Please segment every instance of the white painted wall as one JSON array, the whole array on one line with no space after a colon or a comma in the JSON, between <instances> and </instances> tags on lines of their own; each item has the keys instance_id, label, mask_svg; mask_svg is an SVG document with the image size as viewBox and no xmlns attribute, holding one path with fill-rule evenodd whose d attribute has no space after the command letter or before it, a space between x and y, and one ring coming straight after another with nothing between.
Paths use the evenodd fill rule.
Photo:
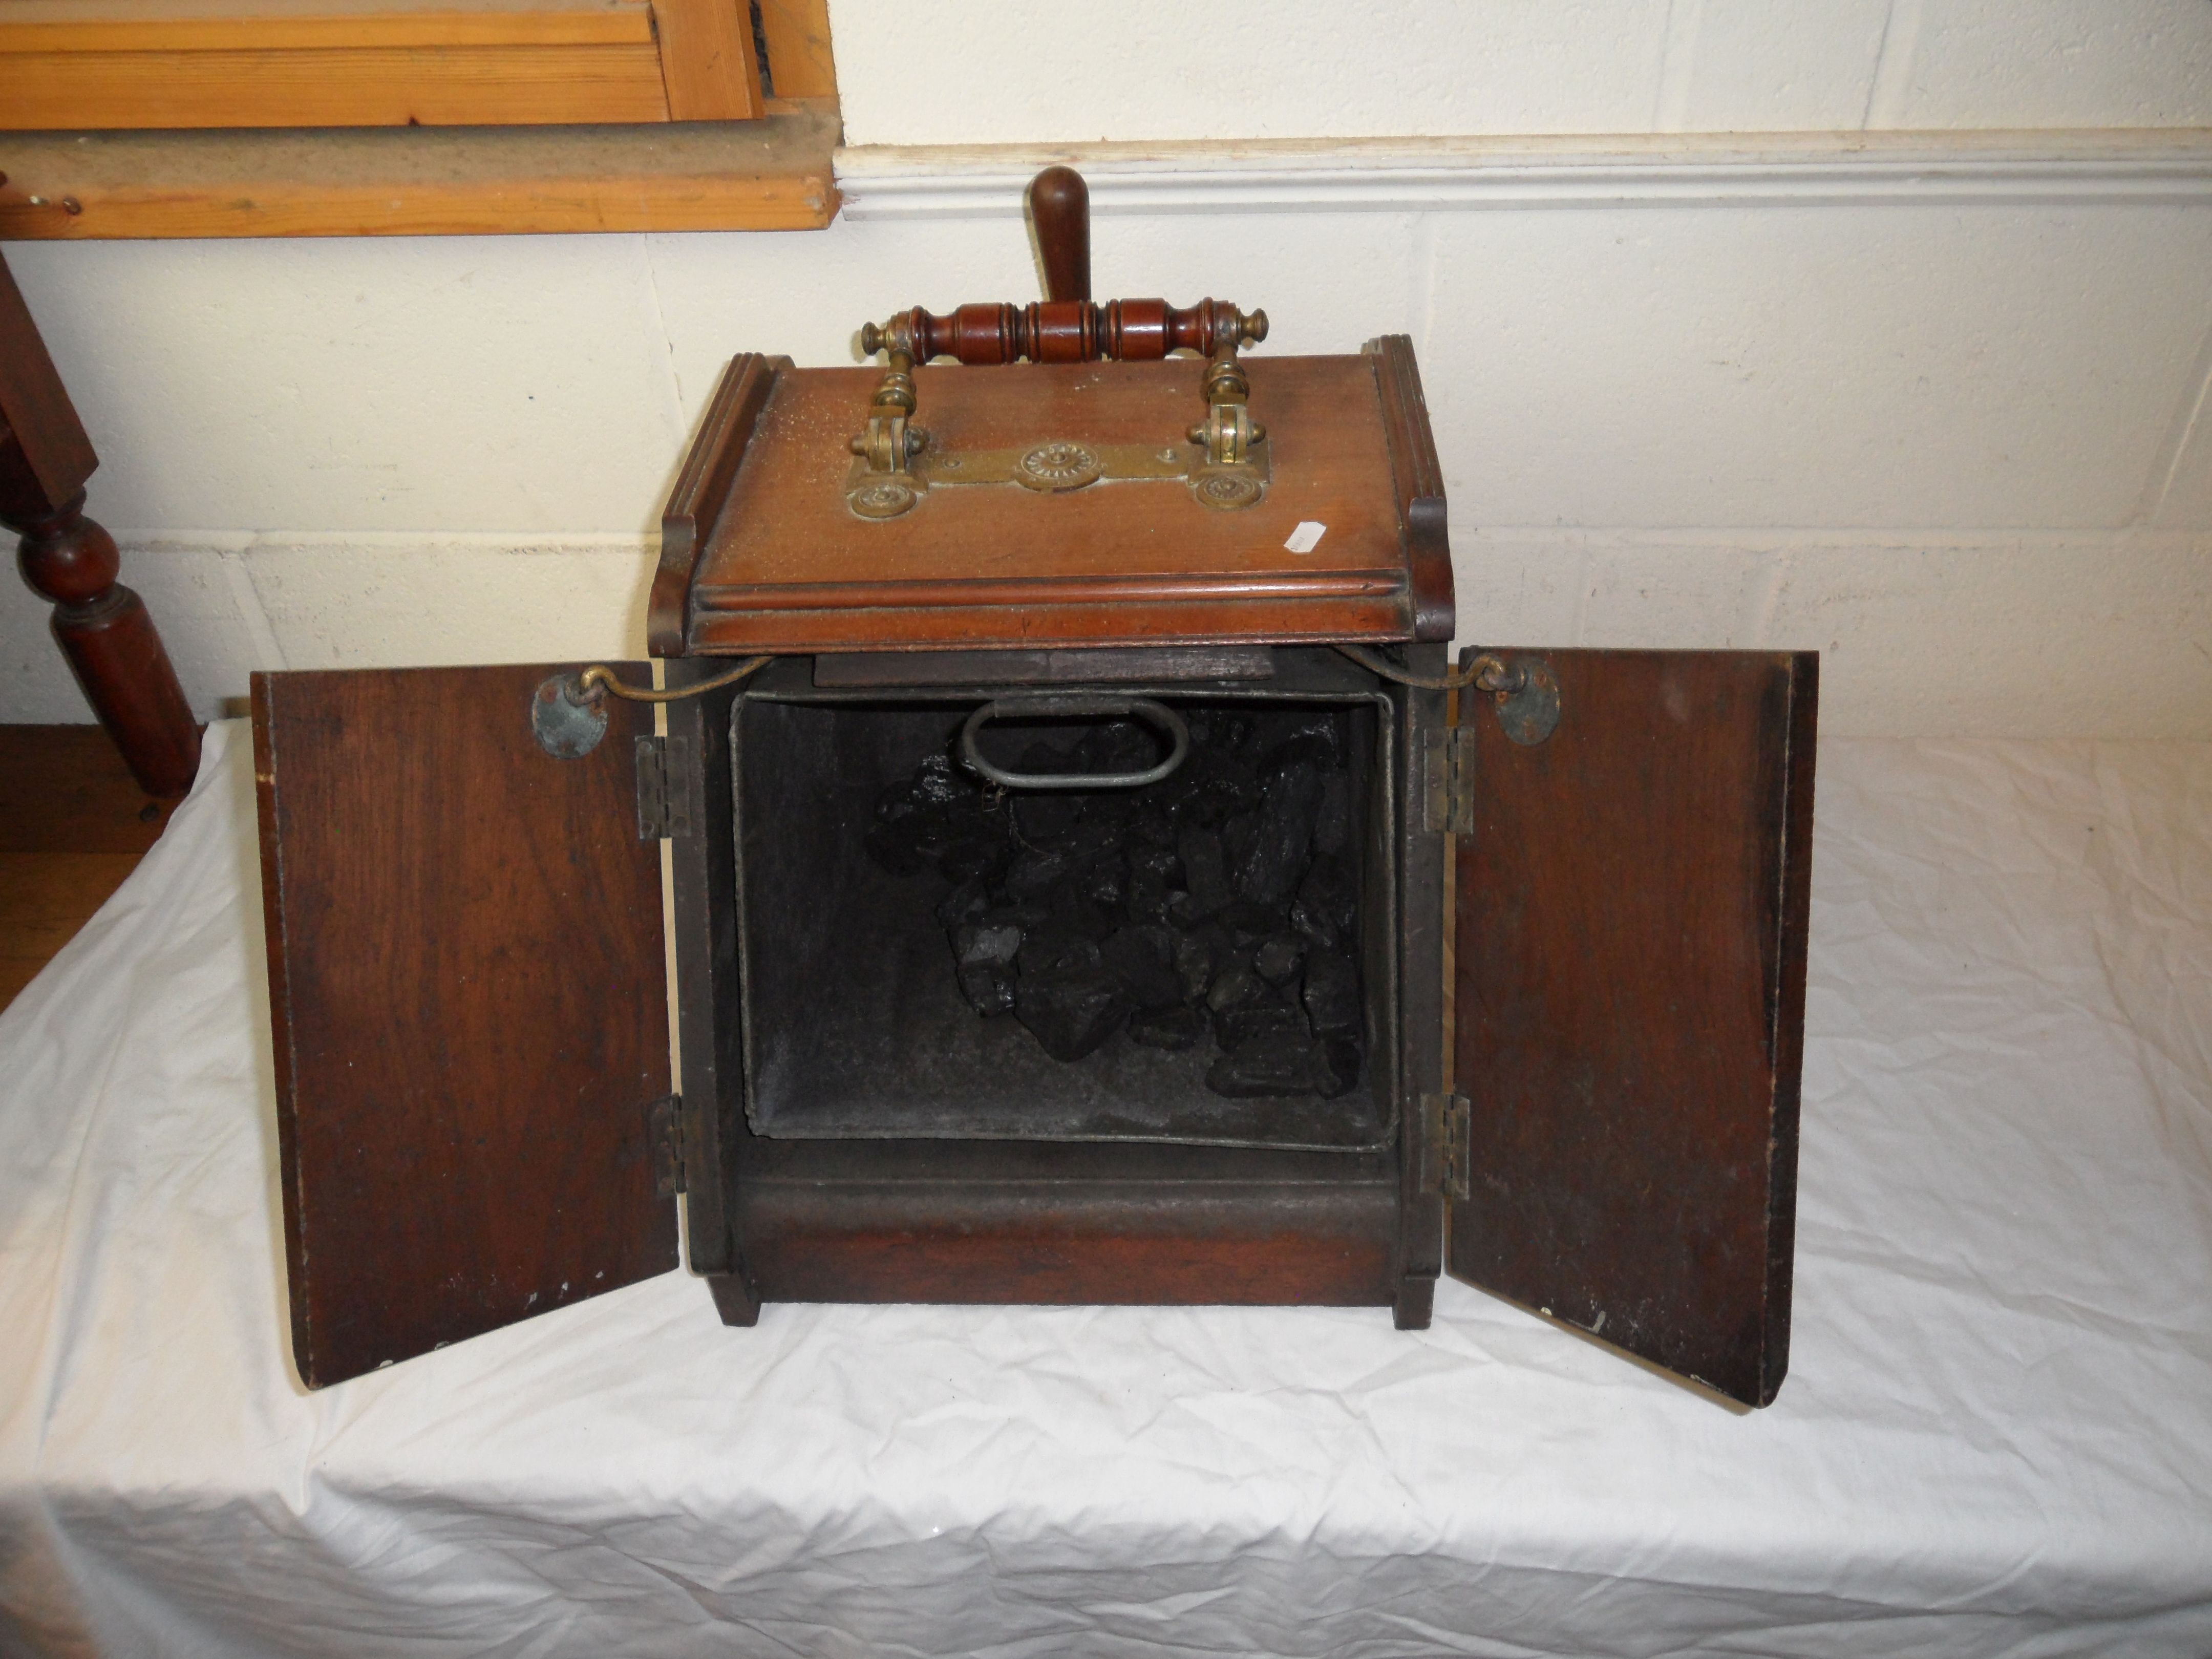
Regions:
<instances>
[{"instance_id":1,"label":"white painted wall","mask_svg":"<svg viewBox=\"0 0 2212 1659\"><path fill-rule=\"evenodd\" d=\"M1951 128L2134 127L2212 124L2212 25L2204 0L1377 0L1333 4L1316 0L1125 0L1109 8L1043 12L1030 0L836 0L833 30L849 143L874 145L1345 137Z\"/></svg>"},{"instance_id":2,"label":"white painted wall","mask_svg":"<svg viewBox=\"0 0 2212 1659\"><path fill-rule=\"evenodd\" d=\"M1450 488L1463 634L1492 642L1814 646L1824 649L1824 729L1865 733L2212 734L2212 132L2112 131L2212 125L2212 0L1534 0L1207 7L1203 63L1190 10L1142 1L1093 26L1134 43L1038 89L1018 70L1033 15L1000 0L933 8L841 0L833 20L854 144L1018 145L1030 149L848 154L848 216L822 234L9 246L14 267L104 458L92 490L204 713L242 693L252 668L637 654L659 501L723 359L743 348L846 362L857 324L896 307L1034 293L1014 189L1038 146L1104 137L1124 145L1091 155L1098 290L1264 303L1277 326L1266 350L1346 350L1384 331L1416 337ZM30 594L0 606L0 719L84 717ZM1484 135L1486 140L1147 153L1146 141ZM1713 137L1724 128L1805 131L1796 141Z\"/></svg>"}]
</instances>

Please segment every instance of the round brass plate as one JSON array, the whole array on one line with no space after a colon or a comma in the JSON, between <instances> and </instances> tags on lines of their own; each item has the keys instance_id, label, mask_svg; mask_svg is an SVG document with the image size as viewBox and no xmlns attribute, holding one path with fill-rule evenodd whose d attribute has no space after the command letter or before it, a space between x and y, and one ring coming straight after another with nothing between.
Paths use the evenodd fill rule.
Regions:
<instances>
[{"instance_id":1,"label":"round brass plate","mask_svg":"<svg viewBox=\"0 0 2212 1659\"><path fill-rule=\"evenodd\" d=\"M1016 481L1032 490L1058 492L1077 489L1095 482L1102 476L1103 464L1094 451L1081 444L1065 441L1055 441L1039 446L1024 454L1013 470Z\"/></svg>"},{"instance_id":2,"label":"round brass plate","mask_svg":"<svg viewBox=\"0 0 2212 1659\"><path fill-rule=\"evenodd\" d=\"M894 518L914 507L919 497L910 483L892 477L866 482L849 492L848 502L854 513L865 518L878 520Z\"/></svg>"},{"instance_id":3,"label":"round brass plate","mask_svg":"<svg viewBox=\"0 0 2212 1659\"><path fill-rule=\"evenodd\" d=\"M1192 486L1194 494L1203 506L1221 510L1232 510L1247 507L1259 501L1264 490L1260 480L1249 474L1239 472L1208 472L1197 477Z\"/></svg>"}]
</instances>

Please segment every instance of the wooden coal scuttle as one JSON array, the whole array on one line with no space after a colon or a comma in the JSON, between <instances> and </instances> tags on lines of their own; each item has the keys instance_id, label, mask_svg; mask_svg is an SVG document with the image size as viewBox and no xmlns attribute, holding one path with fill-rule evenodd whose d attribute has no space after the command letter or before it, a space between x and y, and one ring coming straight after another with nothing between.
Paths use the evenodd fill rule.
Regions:
<instances>
[{"instance_id":1,"label":"wooden coal scuttle","mask_svg":"<svg viewBox=\"0 0 2212 1659\"><path fill-rule=\"evenodd\" d=\"M1410 342L1385 337L1355 356L1241 357L1266 323L1229 305L1089 301L1087 201L1065 169L1032 187L1049 300L901 315L862 337L887 366L810 371L755 355L730 364L669 502L648 628L666 689L645 702L646 665L264 674L253 689L294 1352L309 1387L336 1382L676 1266L681 1195L690 1260L733 1326L770 1301L1376 1304L1420 1328L1444 1270L1748 1403L1771 1401L1787 1364L1817 660L1812 654L1483 648L1446 661L1455 623L1442 483ZM673 919L675 1083L663 915Z\"/></svg>"}]
</instances>

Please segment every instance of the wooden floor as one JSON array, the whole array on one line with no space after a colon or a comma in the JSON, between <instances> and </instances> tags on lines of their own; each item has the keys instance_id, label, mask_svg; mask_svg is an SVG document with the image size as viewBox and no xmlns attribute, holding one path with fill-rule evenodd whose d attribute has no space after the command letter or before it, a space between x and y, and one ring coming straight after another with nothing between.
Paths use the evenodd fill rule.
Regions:
<instances>
[{"instance_id":1,"label":"wooden floor","mask_svg":"<svg viewBox=\"0 0 2212 1659\"><path fill-rule=\"evenodd\" d=\"M0 1007L5 1006L114 891L162 831L170 805L152 801L138 790L103 731L96 726L0 726Z\"/></svg>"}]
</instances>

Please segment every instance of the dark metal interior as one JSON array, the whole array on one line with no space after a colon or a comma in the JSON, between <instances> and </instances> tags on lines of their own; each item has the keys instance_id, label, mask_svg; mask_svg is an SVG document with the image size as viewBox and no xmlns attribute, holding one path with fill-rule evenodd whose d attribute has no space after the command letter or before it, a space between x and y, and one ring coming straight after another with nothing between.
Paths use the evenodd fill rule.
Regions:
<instances>
[{"instance_id":1,"label":"dark metal interior","mask_svg":"<svg viewBox=\"0 0 2212 1659\"><path fill-rule=\"evenodd\" d=\"M890 1139L1171 1142L1351 1152L1386 1147L1395 1137L1399 1063L1396 837L1395 729L1390 700L1355 672L1295 665L1260 683L1116 684L1116 693L1153 697L1182 711L1226 706L1287 729L1322 708L1344 710L1350 727L1359 886L1358 935L1367 1014L1365 1075L1341 1097L1223 1098L1205 1087L1206 1055L1139 1048L1121 1035L1073 1064L1053 1060L1013 1018L981 1019L959 994L944 928L933 914L945 885L933 872L892 876L863 847L878 793L930 754L947 751L967 714L994 693L983 688L824 688L790 677L765 677L735 703L730 727L745 1121L753 1133L780 1139Z\"/></svg>"}]
</instances>

